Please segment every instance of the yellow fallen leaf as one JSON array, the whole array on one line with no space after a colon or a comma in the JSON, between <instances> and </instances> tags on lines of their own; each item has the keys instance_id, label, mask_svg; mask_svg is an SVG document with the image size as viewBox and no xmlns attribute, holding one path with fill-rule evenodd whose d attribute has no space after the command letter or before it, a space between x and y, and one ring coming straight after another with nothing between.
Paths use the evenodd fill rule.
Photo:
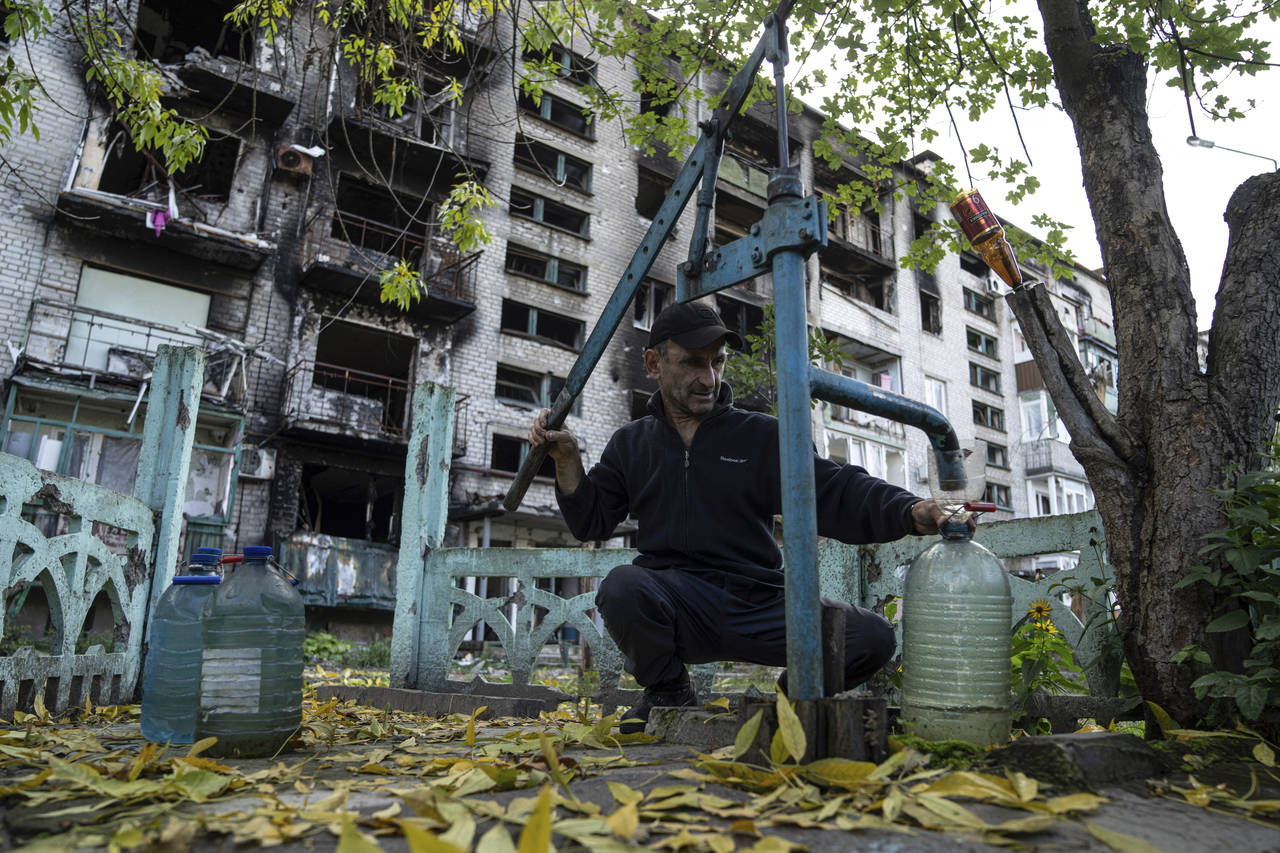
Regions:
<instances>
[{"instance_id":1,"label":"yellow fallen leaf","mask_svg":"<svg viewBox=\"0 0 1280 853\"><path fill-rule=\"evenodd\" d=\"M349 818L342 825L338 843L335 853L381 853L381 848L372 837L359 831Z\"/></svg>"},{"instance_id":2,"label":"yellow fallen leaf","mask_svg":"<svg viewBox=\"0 0 1280 853\"><path fill-rule=\"evenodd\" d=\"M1069 795L1061 796L1050 799L1046 803L1049 810L1056 814L1063 814L1071 812L1092 810L1108 800L1104 797L1088 793L1078 793Z\"/></svg>"},{"instance_id":3,"label":"yellow fallen leaf","mask_svg":"<svg viewBox=\"0 0 1280 853\"><path fill-rule=\"evenodd\" d=\"M756 827L754 821L746 818L740 818L733 821L730 827L730 831L735 834L748 835L753 837L760 838L761 834Z\"/></svg>"},{"instance_id":4,"label":"yellow fallen leaf","mask_svg":"<svg viewBox=\"0 0 1280 853\"><path fill-rule=\"evenodd\" d=\"M755 713L739 730L736 736L733 751L733 759L740 758L750 749L756 738L763 718L763 709Z\"/></svg>"},{"instance_id":5,"label":"yellow fallen leaf","mask_svg":"<svg viewBox=\"0 0 1280 853\"><path fill-rule=\"evenodd\" d=\"M475 853L517 853L515 846L507 830L501 825L496 825L481 836Z\"/></svg>"},{"instance_id":6,"label":"yellow fallen leaf","mask_svg":"<svg viewBox=\"0 0 1280 853\"><path fill-rule=\"evenodd\" d=\"M988 824L972 812L960 805L943 797L930 794L920 794L914 799L917 803L949 823L978 830L984 830L989 828Z\"/></svg>"},{"instance_id":7,"label":"yellow fallen leaf","mask_svg":"<svg viewBox=\"0 0 1280 853\"><path fill-rule=\"evenodd\" d=\"M1020 801L1025 802L1034 800L1038 793L1038 781L1018 771L1012 771L1006 768L1006 776Z\"/></svg>"},{"instance_id":8,"label":"yellow fallen leaf","mask_svg":"<svg viewBox=\"0 0 1280 853\"><path fill-rule=\"evenodd\" d=\"M902 811L905 801L902 792L896 788L892 788L884 799L881 806L884 819L889 822L894 822Z\"/></svg>"},{"instance_id":9,"label":"yellow fallen leaf","mask_svg":"<svg viewBox=\"0 0 1280 853\"><path fill-rule=\"evenodd\" d=\"M1268 767L1276 767L1275 755L1274 751L1265 743L1259 742L1253 747L1252 754L1255 760Z\"/></svg>"},{"instance_id":10,"label":"yellow fallen leaf","mask_svg":"<svg viewBox=\"0 0 1280 853\"><path fill-rule=\"evenodd\" d=\"M398 816L401 810L401 806L399 802L393 802L392 804L383 809L373 813L371 817L376 820L389 820Z\"/></svg>"},{"instance_id":11,"label":"yellow fallen leaf","mask_svg":"<svg viewBox=\"0 0 1280 853\"><path fill-rule=\"evenodd\" d=\"M1012 783L1008 779L969 771L958 771L946 775L929 784L924 790L928 793L945 797L966 797L977 800L994 800L1002 802L1017 803L1020 798Z\"/></svg>"},{"instance_id":12,"label":"yellow fallen leaf","mask_svg":"<svg viewBox=\"0 0 1280 853\"><path fill-rule=\"evenodd\" d=\"M787 751L792 757L794 761L798 762L802 760L807 746L806 736L802 725L792 705L783 692L779 691L776 695L776 705L779 731L782 735L782 739Z\"/></svg>"},{"instance_id":13,"label":"yellow fallen leaf","mask_svg":"<svg viewBox=\"0 0 1280 853\"><path fill-rule=\"evenodd\" d=\"M429 831L403 820L399 824L411 853L466 853L463 850L443 840Z\"/></svg>"},{"instance_id":14,"label":"yellow fallen leaf","mask_svg":"<svg viewBox=\"0 0 1280 853\"><path fill-rule=\"evenodd\" d=\"M1116 851L1123 853L1164 853L1161 849L1144 840L1128 834L1119 832L1088 821L1083 821L1090 834Z\"/></svg>"},{"instance_id":15,"label":"yellow fallen leaf","mask_svg":"<svg viewBox=\"0 0 1280 853\"><path fill-rule=\"evenodd\" d=\"M187 753L186 758L191 759L195 758L218 742L216 737L208 737L193 743Z\"/></svg>"},{"instance_id":16,"label":"yellow fallen leaf","mask_svg":"<svg viewBox=\"0 0 1280 853\"><path fill-rule=\"evenodd\" d=\"M639 815L636 802L632 801L623 805L605 819L606 823L615 836L625 841L629 841L635 833L639 823Z\"/></svg>"},{"instance_id":17,"label":"yellow fallen leaf","mask_svg":"<svg viewBox=\"0 0 1280 853\"><path fill-rule=\"evenodd\" d=\"M729 710L730 705L728 697L722 697L704 704L707 709L719 708L726 711Z\"/></svg>"},{"instance_id":18,"label":"yellow fallen leaf","mask_svg":"<svg viewBox=\"0 0 1280 853\"><path fill-rule=\"evenodd\" d=\"M606 781L606 785L614 799L618 804L623 805L637 803L643 800L645 795L641 792L635 790L622 783L610 781Z\"/></svg>"},{"instance_id":19,"label":"yellow fallen leaf","mask_svg":"<svg viewBox=\"0 0 1280 853\"><path fill-rule=\"evenodd\" d=\"M517 853L545 853L550 847L552 816L552 808L551 804L552 790L550 786L543 786L532 813L522 829L517 845Z\"/></svg>"},{"instance_id":20,"label":"yellow fallen leaf","mask_svg":"<svg viewBox=\"0 0 1280 853\"><path fill-rule=\"evenodd\" d=\"M802 771L805 777L820 784L853 788L866 781L871 772L876 769L876 765L870 762L856 761L840 758L828 758L818 760L805 765Z\"/></svg>"},{"instance_id":21,"label":"yellow fallen leaf","mask_svg":"<svg viewBox=\"0 0 1280 853\"><path fill-rule=\"evenodd\" d=\"M747 853L790 853L807 849L807 845L791 842L776 836L767 836L748 849Z\"/></svg>"},{"instance_id":22,"label":"yellow fallen leaf","mask_svg":"<svg viewBox=\"0 0 1280 853\"><path fill-rule=\"evenodd\" d=\"M1166 711L1153 701L1146 701L1147 705L1165 737L1171 736L1172 732L1181 728Z\"/></svg>"}]
</instances>

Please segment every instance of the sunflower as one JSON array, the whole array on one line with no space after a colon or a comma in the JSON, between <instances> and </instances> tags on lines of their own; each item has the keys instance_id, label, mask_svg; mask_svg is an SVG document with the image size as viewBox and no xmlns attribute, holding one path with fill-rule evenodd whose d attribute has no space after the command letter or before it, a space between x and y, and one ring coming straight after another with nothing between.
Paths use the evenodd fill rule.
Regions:
<instances>
[{"instance_id":1,"label":"sunflower","mask_svg":"<svg viewBox=\"0 0 1280 853\"><path fill-rule=\"evenodd\" d=\"M1032 619L1036 621L1047 620L1050 614L1050 606L1046 599L1041 598L1032 602L1028 608L1028 612Z\"/></svg>"}]
</instances>

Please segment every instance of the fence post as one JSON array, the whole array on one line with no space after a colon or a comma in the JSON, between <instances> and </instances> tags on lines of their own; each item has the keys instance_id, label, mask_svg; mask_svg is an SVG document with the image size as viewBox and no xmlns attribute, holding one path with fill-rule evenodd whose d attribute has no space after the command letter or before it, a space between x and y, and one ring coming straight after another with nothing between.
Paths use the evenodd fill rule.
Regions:
<instances>
[{"instance_id":1,"label":"fence post","mask_svg":"<svg viewBox=\"0 0 1280 853\"><path fill-rule=\"evenodd\" d=\"M392 687L424 688L423 669L447 667L447 661L423 659L419 650L425 645L443 656L449 635L448 580L427 575L428 556L443 544L449 504L449 470L452 458L455 392L450 388L427 382L416 387L412 400L412 429L406 460L401 540L396 573L396 605L393 626L390 673ZM420 636L425 629L429 636Z\"/></svg>"},{"instance_id":2,"label":"fence post","mask_svg":"<svg viewBox=\"0 0 1280 853\"><path fill-rule=\"evenodd\" d=\"M182 512L203 382L205 355L200 348L159 345L154 362L134 494L157 514L155 550L146 633L149 637L149 615L174 574L177 562L183 516Z\"/></svg>"}]
</instances>

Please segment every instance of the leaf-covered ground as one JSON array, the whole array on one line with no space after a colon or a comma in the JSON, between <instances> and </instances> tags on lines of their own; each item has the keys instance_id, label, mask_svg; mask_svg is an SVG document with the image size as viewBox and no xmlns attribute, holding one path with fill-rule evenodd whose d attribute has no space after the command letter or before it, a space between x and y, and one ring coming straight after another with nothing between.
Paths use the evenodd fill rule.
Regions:
<instances>
[{"instance_id":1,"label":"leaf-covered ground","mask_svg":"<svg viewBox=\"0 0 1280 853\"><path fill-rule=\"evenodd\" d=\"M1142 809L1095 793L1056 793L1024 773L950 770L921 751L903 746L880 765L831 758L800 766L793 758L804 751L804 733L787 705L779 704L780 725L768 764L755 766L738 761L751 737L711 755L611 732L613 719L578 708L526 719L432 718L308 698L301 731L285 754L262 760L215 760L203 756L207 743L171 748L141 740L137 706L87 707L72 721L54 721L40 708L0 727L0 790L7 846L33 850L209 850L258 845L359 853L382 850L543 853L547 850L789 851L802 849L853 850L873 839L893 840L898 849L935 850L1054 847L1153 851L1136 816ZM1206 832L1218 832L1206 820L1224 820L1237 827L1235 849L1250 849L1250 831L1280 840L1266 819L1280 814L1280 803L1259 793L1275 772L1273 748L1254 738L1252 790L1198 782L1195 776L1157 782L1156 823L1188 816ZM369 681L362 674L317 673L321 680Z\"/></svg>"}]
</instances>

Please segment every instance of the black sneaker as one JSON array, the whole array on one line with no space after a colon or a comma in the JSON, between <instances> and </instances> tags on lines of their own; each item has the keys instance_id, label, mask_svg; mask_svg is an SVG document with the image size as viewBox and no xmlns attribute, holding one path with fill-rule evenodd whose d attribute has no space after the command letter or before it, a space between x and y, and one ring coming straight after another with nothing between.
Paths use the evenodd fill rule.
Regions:
<instances>
[{"instance_id":1,"label":"black sneaker","mask_svg":"<svg viewBox=\"0 0 1280 853\"><path fill-rule=\"evenodd\" d=\"M644 732L651 710L656 707L686 707L699 705L696 694L690 682L687 681L674 687L646 687L640 701L623 715L619 724L619 733L624 734Z\"/></svg>"}]
</instances>

